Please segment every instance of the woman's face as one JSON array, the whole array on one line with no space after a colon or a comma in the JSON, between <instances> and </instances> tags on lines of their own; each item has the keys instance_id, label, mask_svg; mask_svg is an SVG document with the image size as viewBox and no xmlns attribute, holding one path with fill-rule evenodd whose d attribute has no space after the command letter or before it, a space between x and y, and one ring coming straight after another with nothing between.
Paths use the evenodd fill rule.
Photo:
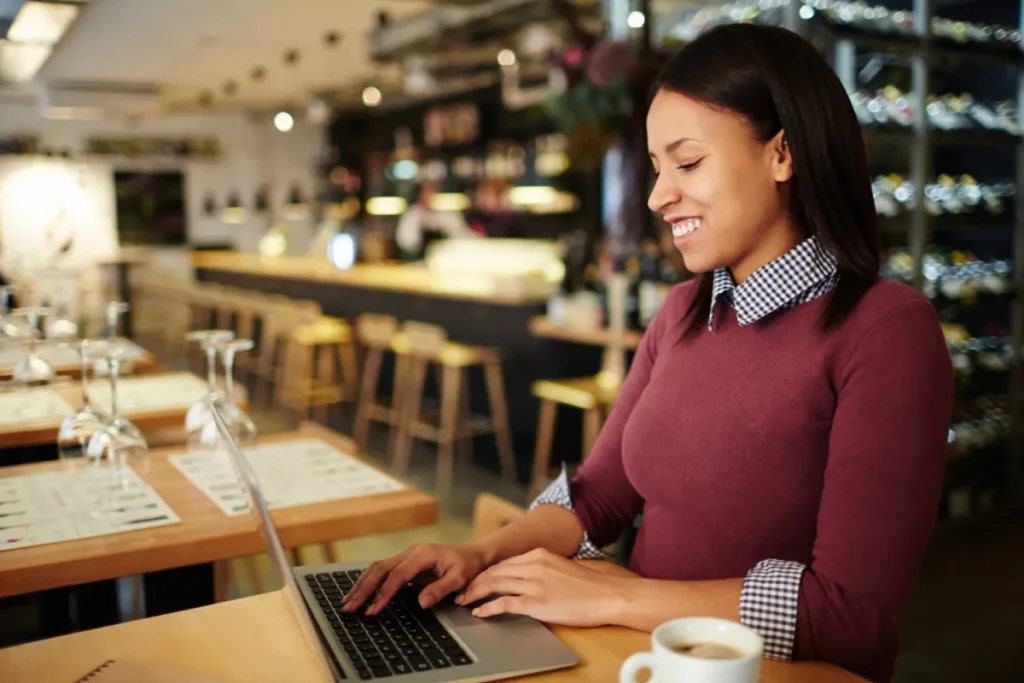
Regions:
<instances>
[{"instance_id":1,"label":"woman's face","mask_svg":"<svg viewBox=\"0 0 1024 683\"><path fill-rule=\"evenodd\" d=\"M671 226L674 244L681 253L688 271L699 273L730 266L738 283L762 265L783 254L797 244L797 233L789 218L784 184L792 177L792 161L782 133L766 143L759 140L745 119L732 112L715 109L678 93L662 90L654 98L647 117L648 145L657 180L649 199L650 210L660 213Z\"/></svg>"}]
</instances>

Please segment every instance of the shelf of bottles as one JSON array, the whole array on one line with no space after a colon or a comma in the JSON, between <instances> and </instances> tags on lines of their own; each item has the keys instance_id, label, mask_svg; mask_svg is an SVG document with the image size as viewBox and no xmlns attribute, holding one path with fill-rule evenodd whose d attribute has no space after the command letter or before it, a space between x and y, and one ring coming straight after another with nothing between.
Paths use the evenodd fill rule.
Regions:
<instances>
[{"instance_id":1,"label":"shelf of bottles","mask_svg":"<svg viewBox=\"0 0 1024 683\"><path fill-rule=\"evenodd\" d=\"M1024 210L1019 188L1024 172L1024 133L1018 113L1024 91L1024 54L1021 30L1024 3L979 1L959 3L933 15L930 0L879 0L875 3L834 0L745 0L734 2L671 5L655 19L655 37L665 42L690 40L713 25L741 21L785 26L804 35L830 58L862 124L885 254L882 276L905 281L921 289L936 305L956 372L957 399L949 433L948 468L941 516L948 527L983 520L1020 506L1024 485L1022 455L1021 355L1024 345L1024 243Z\"/></svg>"}]
</instances>

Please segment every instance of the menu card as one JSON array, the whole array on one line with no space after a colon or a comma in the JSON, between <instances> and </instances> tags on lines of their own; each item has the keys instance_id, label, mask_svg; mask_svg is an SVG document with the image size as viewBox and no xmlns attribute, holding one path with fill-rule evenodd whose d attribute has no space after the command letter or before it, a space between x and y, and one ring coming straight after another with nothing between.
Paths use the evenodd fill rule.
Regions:
<instances>
[{"instance_id":1,"label":"menu card","mask_svg":"<svg viewBox=\"0 0 1024 683\"><path fill-rule=\"evenodd\" d=\"M204 398L208 391L208 384L197 376L186 373L168 375L142 376L120 379L117 383L118 409L122 414L187 408ZM89 389L90 398L103 412L110 412L110 388L108 382L92 382Z\"/></svg>"},{"instance_id":2,"label":"menu card","mask_svg":"<svg viewBox=\"0 0 1024 683\"><path fill-rule=\"evenodd\" d=\"M73 409L61 397L57 392L49 389L33 389L0 394L0 426L37 422L50 422L61 420L72 413Z\"/></svg>"},{"instance_id":3,"label":"menu card","mask_svg":"<svg viewBox=\"0 0 1024 683\"><path fill-rule=\"evenodd\" d=\"M4 478L0 478L0 551L125 532L176 524L182 521L147 482L143 481L130 467L118 470L81 467L67 470Z\"/></svg>"},{"instance_id":4,"label":"menu card","mask_svg":"<svg viewBox=\"0 0 1024 683\"><path fill-rule=\"evenodd\" d=\"M379 494L405 489L404 485L355 458L318 439L311 438L283 442L263 444L244 449L244 454L258 481L263 495L271 509L282 508ZM235 516L248 513L248 494L224 451L200 451L169 456L170 463L212 500L226 515Z\"/></svg>"}]
</instances>

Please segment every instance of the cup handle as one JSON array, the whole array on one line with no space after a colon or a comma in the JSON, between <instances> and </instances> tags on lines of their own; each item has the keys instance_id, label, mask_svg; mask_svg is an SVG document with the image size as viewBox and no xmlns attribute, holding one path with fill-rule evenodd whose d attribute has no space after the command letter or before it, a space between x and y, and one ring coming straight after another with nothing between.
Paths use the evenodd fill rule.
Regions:
<instances>
[{"instance_id":1,"label":"cup handle","mask_svg":"<svg viewBox=\"0 0 1024 683\"><path fill-rule=\"evenodd\" d=\"M619 679L619 683L636 683L636 676L641 670L646 669L653 671L654 661L654 656L652 652L642 652L630 656L623 664L620 670Z\"/></svg>"}]
</instances>

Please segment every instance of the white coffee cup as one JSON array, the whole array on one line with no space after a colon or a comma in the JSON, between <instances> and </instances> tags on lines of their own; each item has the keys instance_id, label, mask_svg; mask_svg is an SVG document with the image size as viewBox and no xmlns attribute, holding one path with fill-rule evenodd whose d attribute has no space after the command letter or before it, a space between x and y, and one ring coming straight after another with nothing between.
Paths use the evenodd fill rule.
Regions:
<instances>
[{"instance_id":1,"label":"white coffee cup","mask_svg":"<svg viewBox=\"0 0 1024 683\"><path fill-rule=\"evenodd\" d=\"M714 618L683 618L663 623L652 632L652 651L635 654L627 659L620 670L619 683L636 683L636 674L646 668L652 672L651 683L757 683L759 679L763 647L763 640L756 632L735 622ZM712 659L696 657L671 650L672 645L701 642L728 645L742 653L743 657L731 659Z\"/></svg>"}]
</instances>

